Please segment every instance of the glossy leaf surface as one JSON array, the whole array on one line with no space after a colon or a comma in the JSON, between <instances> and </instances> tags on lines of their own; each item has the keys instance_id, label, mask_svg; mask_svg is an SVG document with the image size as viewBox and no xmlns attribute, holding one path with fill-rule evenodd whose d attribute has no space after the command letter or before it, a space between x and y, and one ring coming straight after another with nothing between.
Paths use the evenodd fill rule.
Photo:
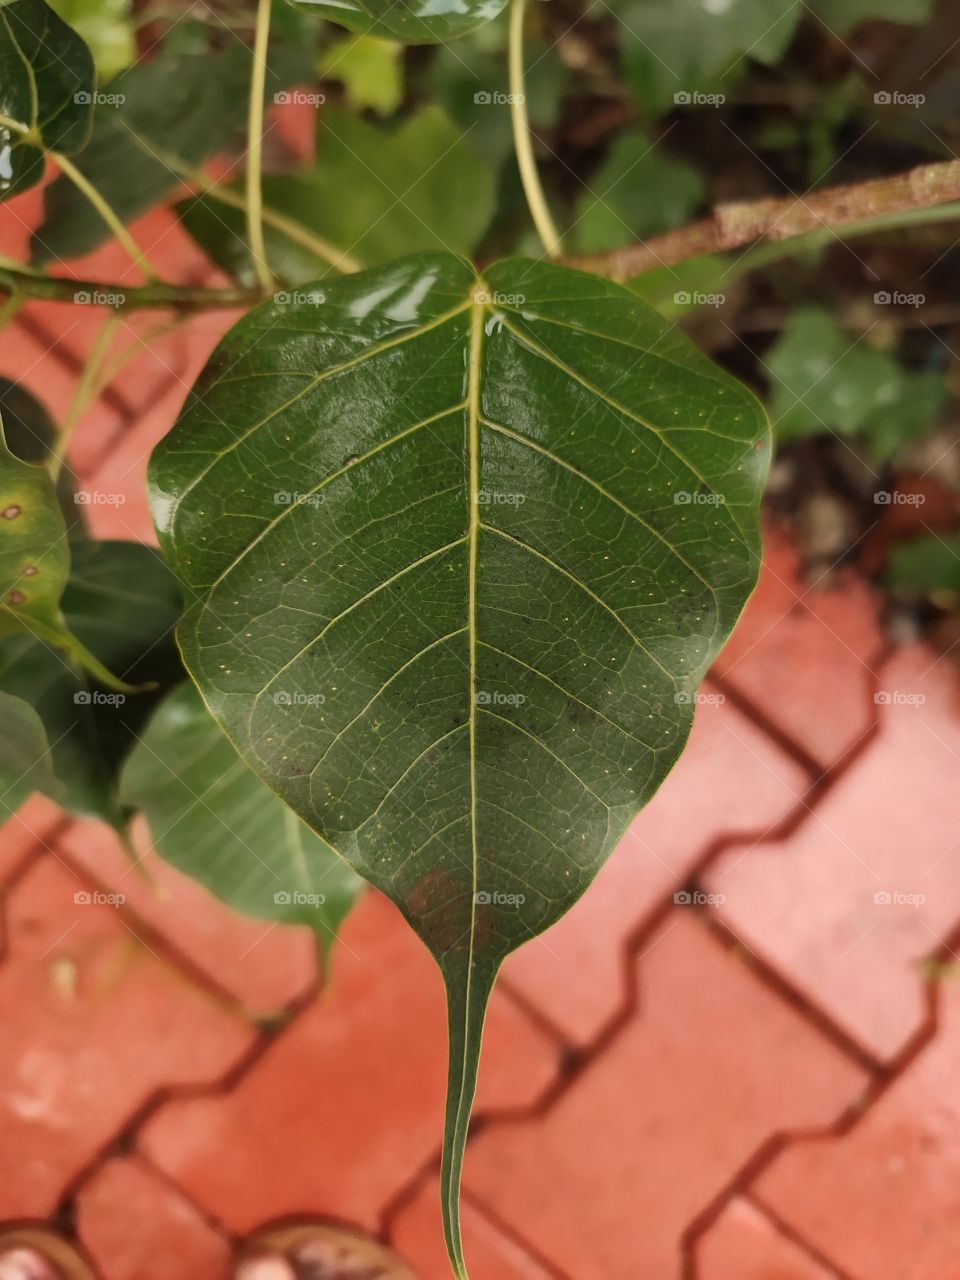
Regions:
<instances>
[{"instance_id":1,"label":"glossy leaf surface","mask_svg":"<svg viewBox=\"0 0 960 1280\"><path fill-rule=\"evenodd\" d=\"M94 68L92 56L84 41L42 0L0 0L0 199L8 198L36 184L43 175L44 150L55 150L70 155L82 148L89 135L93 108Z\"/></svg>"},{"instance_id":2,"label":"glossy leaf surface","mask_svg":"<svg viewBox=\"0 0 960 1280\"><path fill-rule=\"evenodd\" d=\"M249 769L209 714L196 688L186 683L170 693L156 709L126 763L120 782L120 802L145 813L156 850L169 862L202 883L233 908L257 918L310 926L326 947L359 894L363 881Z\"/></svg>"},{"instance_id":3,"label":"glossy leaf surface","mask_svg":"<svg viewBox=\"0 0 960 1280\"><path fill-rule=\"evenodd\" d=\"M151 466L152 503L164 551L195 599L180 627L181 652L209 707L251 767L364 876L395 900L438 960L449 992L451 1061L443 1183L448 1240L458 1273L463 1275L455 1200L487 996L504 955L550 925L580 896L639 808L651 797L682 749L692 721L696 685L732 626L754 582L759 560L757 510L770 449L760 404L623 287L557 267L518 260L495 265L478 282L470 265L449 254L426 254L324 285L324 303L261 307L242 320L218 347L176 426L155 452Z\"/></svg>"},{"instance_id":4,"label":"glossy leaf surface","mask_svg":"<svg viewBox=\"0 0 960 1280\"><path fill-rule=\"evenodd\" d=\"M444 42L469 32L493 18L503 10L506 0L287 0L299 12L313 13L356 32L396 38L411 44L426 44Z\"/></svg>"},{"instance_id":5,"label":"glossy leaf surface","mask_svg":"<svg viewBox=\"0 0 960 1280\"><path fill-rule=\"evenodd\" d=\"M200 24L182 24L150 61L141 61L110 81L109 92L96 108L92 138L75 164L123 220L129 223L182 186L182 166L196 166L217 153L241 144L245 134L251 59L250 50L233 35L219 48L211 44L210 29ZM109 229L83 193L62 176L45 190L45 219L32 240L33 261L41 264L86 254L110 237ZM267 99L293 78L309 76L309 49L290 49L290 35L277 23L276 41L271 46L267 76Z\"/></svg>"},{"instance_id":6,"label":"glossy leaf surface","mask_svg":"<svg viewBox=\"0 0 960 1280\"><path fill-rule=\"evenodd\" d=\"M60 648L22 632L0 639L0 690L26 699L39 713L50 741L54 772L64 782L60 802L71 810L101 817L119 827L121 822L115 794L117 772L161 691L182 680L182 670L172 632L181 610L181 594L175 579L153 548L129 542L80 542L73 544L71 575L60 604L67 628L96 659L142 691L125 694L92 681ZM156 690L142 689L146 683L158 685Z\"/></svg>"}]
</instances>

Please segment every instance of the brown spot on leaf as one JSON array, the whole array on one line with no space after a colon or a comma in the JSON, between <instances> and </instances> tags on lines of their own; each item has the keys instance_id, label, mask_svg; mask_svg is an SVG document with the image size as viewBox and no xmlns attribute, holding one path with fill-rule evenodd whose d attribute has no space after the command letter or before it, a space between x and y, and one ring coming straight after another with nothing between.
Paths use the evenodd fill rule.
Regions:
<instances>
[{"instance_id":1,"label":"brown spot on leaf","mask_svg":"<svg viewBox=\"0 0 960 1280\"><path fill-rule=\"evenodd\" d=\"M20 506L15 504L11 504L4 509L1 514L4 519L13 519L20 515L22 510Z\"/></svg>"},{"instance_id":2,"label":"brown spot on leaf","mask_svg":"<svg viewBox=\"0 0 960 1280\"><path fill-rule=\"evenodd\" d=\"M8 596L8 600L11 605L18 605L23 603L27 597L19 590L12 590Z\"/></svg>"}]
</instances>

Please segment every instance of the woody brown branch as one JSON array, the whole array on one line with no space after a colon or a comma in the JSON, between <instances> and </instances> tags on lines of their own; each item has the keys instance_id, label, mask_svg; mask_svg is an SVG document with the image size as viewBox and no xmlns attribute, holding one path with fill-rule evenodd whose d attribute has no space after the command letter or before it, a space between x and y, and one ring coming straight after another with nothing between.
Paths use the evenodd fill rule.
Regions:
<instances>
[{"instance_id":1,"label":"woody brown branch","mask_svg":"<svg viewBox=\"0 0 960 1280\"><path fill-rule=\"evenodd\" d=\"M659 266L671 266L697 256L732 249L758 241L781 241L823 228L835 229L904 211L931 207L960 197L960 160L923 165L902 174L847 186L833 187L807 195L734 202L718 206L708 218L680 229L604 254L565 259L565 264L615 279L627 279Z\"/></svg>"}]
</instances>

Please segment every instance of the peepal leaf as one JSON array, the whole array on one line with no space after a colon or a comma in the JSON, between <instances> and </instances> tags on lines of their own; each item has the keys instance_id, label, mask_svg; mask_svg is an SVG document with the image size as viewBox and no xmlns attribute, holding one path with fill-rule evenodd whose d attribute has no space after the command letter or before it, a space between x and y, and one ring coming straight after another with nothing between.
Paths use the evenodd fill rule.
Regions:
<instances>
[{"instance_id":1,"label":"peepal leaf","mask_svg":"<svg viewBox=\"0 0 960 1280\"><path fill-rule=\"evenodd\" d=\"M43 173L45 149L72 155L85 145L91 129L94 76L93 59L85 43L43 0L0 0L0 199L6 199L38 183Z\"/></svg>"},{"instance_id":2,"label":"peepal leaf","mask_svg":"<svg viewBox=\"0 0 960 1280\"><path fill-rule=\"evenodd\" d=\"M448 1244L458 1276L466 1275L459 1239L457 1196L487 997L504 956L554 922L575 902L679 755L691 725L697 683L730 631L755 581L760 557L757 510L770 451L761 404L623 287L563 268L518 260L493 265L481 281L461 258L435 252L325 284L326 304L257 308L223 340L150 466L153 509L165 554L195 598L178 631L184 660L210 708L246 761L320 836L397 903L442 968L449 1002L450 1070L442 1183Z\"/></svg>"},{"instance_id":3,"label":"peepal leaf","mask_svg":"<svg viewBox=\"0 0 960 1280\"><path fill-rule=\"evenodd\" d=\"M51 795L57 794L59 785L52 771L48 740L42 721L32 706L22 699L0 691L0 806L0 820L6 820L36 790Z\"/></svg>"},{"instance_id":4,"label":"peepal leaf","mask_svg":"<svg viewBox=\"0 0 960 1280\"><path fill-rule=\"evenodd\" d=\"M235 909L258 918L310 926L326 946L360 893L362 880L262 782L254 776L211 717L195 687L183 683L160 703L126 762L120 781L120 801L145 813L157 852L168 862L205 885Z\"/></svg>"},{"instance_id":5,"label":"peepal leaf","mask_svg":"<svg viewBox=\"0 0 960 1280\"><path fill-rule=\"evenodd\" d=\"M411 44L440 43L465 34L484 24L503 10L506 0L287 0L300 13L311 13L359 33L396 38Z\"/></svg>"}]
</instances>

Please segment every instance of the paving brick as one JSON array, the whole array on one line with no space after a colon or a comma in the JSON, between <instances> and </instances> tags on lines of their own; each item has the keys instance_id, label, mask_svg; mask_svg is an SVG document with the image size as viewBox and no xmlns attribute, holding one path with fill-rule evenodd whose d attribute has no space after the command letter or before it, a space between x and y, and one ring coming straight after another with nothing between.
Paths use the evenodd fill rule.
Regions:
<instances>
[{"instance_id":1,"label":"paving brick","mask_svg":"<svg viewBox=\"0 0 960 1280\"><path fill-rule=\"evenodd\" d=\"M78 1237L97 1268L101 1280L229 1280L232 1274L231 1251L229 1241L170 1186L146 1165L133 1157L109 1160L79 1189L76 1205L76 1226Z\"/></svg>"},{"instance_id":2,"label":"paving brick","mask_svg":"<svg viewBox=\"0 0 960 1280\"><path fill-rule=\"evenodd\" d=\"M769 524L765 532L765 557L760 583L732 637L713 670L826 769L860 741L873 722L873 669L882 644L877 618L877 601L854 572L840 571L829 587L807 584L801 579L799 561L795 546L784 532Z\"/></svg>"},{"instance_id":3,"label":"paving brick","mask_svg":"<svg viewBox=\"0 0 960 1280\"><path fill-rule=\"evenodd\" d=\"M7 901L7 949L0 973L0 1145L0 1217L44 1217L52 1212L69 1181L159 1088L218 1081L251 1043L251 1031L151 954L129 931L115 907L74 900L87 887L48 856L18 882Z\"/></svg>"},{"instance_id":4,"label":"paving brick","mask_svg":"<svg viewBox=\"0 0 960 1280\"><path fill-rule=\"evenodd\" d=\"M384 1204L439 1151L445 1081L446 1032L441 986L433 961L394 908L371 892L347 920L334 956L328 991L299 1016L227 1095L169 1103L144 1129L140 1139L146 1154L219 1219L241 1234L267 1219L302 1213L341 1217L375 1230ZM555 1078L556 1050L508 1000L495 996L487 1025L477 1111L531 1105Z\"/></svg>"},{"instance_id":5,"label":"paving brick","mask_svg":"<svg viewBox=\"0 0 960 1280\"><path fill-rule=\"evenodd\" d=\"M201 968L218 988L229 993L250 1010L259 1013L277 1012L303 994L316 979L315 948L312 932L304 928L280 927L239 915L215 899L202 885L174 869L151 852L143 824L135 826L137 848L143 852L142 868L150 879L138 873L110 829L101 823L84 821L75 823L59 842L63 853L111 892L123 892L131 909Z\"/></svg>"},{"instance_id":6,"label":"paving brick","mask_svg":"<svg viewBox=\"0 0 960 1280\"><path fill-rule=\"evenodd\" d=\"M697 1280L837 1280L836 1271L824 1267L807 1252L778 1231L767 1217L744 1198L738 1197L730 1202L698 1243L695 1253Z\"/></svg>"},{"instance_id":7,"label":"paving brick","mask_svg":"<svg viewBox=\"0 0 960 1280\"><path fill-rule=\"evenodd\" d=\"M860 1096L865 1074L821 1036L685 910L676 909L638 961L641 1010L542 1118L491 1123L470 1146L465 1177L468 1190L561 1270L582 1280L635 1280L639 1276L668 1280L681 1276L680 1244L684 1231L774 1133L828 1125Z\"/></svg>"},{"instance_id":8,"label":"paving brick","mask_svg":"<svg viewBox=\"0 0 960 1280\"><path fill-rule=\"evenodd\" d=\"M546 1271L521 1244L509 1238L465 1197L461 1207L461 1220L466 1254L469 1260L471 1280L556 1280L555 1273ZM450 1267L444 1246L440 1206L439 1181L429 1180L416 1197L396 1219L390 1236L391 1244L414 1267L419 1280L450 1280Z\"/></svg>"},{"instance_id":9,"label":"paving brick","mask_svg":"<svg viewBox=\"0 0 960 1280\"><path fill-rule=\"evenodd\" d=\"M954 981L944 984L944 1016L937 1037L878 1100L846 1136L796 1143L787 1149L754 1186L756 1196L828 1257L847 1276L875 1280L946 1280L957 1275L960 1255L960 1099L956 1086L960 1063L960 989Z\"/></svg>"},{"instance_id":10,"label":"paving brick","mask_svg":"<svg viewBox=\"0 0 960 1280\"><path fill-rule=\"evenodd\" d=\"M798 805L810 780L807 774L718 693L706 686L686 752L655 798L635 820L622 842L582 899L545 936L533 940L508 960L503 975L557 1025L572 1043L583 1045L594 1039L625 1002L626 941L654 907L684 882L694 864L715 841L748 832L764 833Z\"/></svg>"},{"instance_id":11,"label":"paving brick","mask_svg":"<svg viewBox=\"0 0 960 1280\"><path fill-rule=\"evenodd\" d=\"M732 930L833 1018L867 1050L883 1060L895 1055L924 1021L924 996L917 966L960 919L960 861L954 797L960 753L960 697L954 670L921 648L903 651L880 672L880 728L878 737L790 837L777 845L759 844L732 848L710 872L707 887L726 896L720 915Z\"/></svg>"},{"instance_id":12,"label":"paving brick","mask_svg":"<svg viewBox=\"0 0 960 1280\"><path fill-rule=\"evenodd\" d=\"M49 848L47 841L63 820L62 812L44 796L34 793L0 828L0 883L7 882L23 865L30 856Z\"/></svg>"}]
</instances>

